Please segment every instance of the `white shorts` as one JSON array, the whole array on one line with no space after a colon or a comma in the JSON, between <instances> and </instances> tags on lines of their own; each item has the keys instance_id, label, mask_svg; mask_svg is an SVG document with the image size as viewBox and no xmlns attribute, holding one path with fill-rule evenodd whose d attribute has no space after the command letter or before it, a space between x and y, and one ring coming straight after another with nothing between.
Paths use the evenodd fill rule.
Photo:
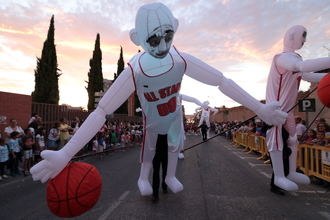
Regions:
<instances>
[{"instance_id":1,"label":"white shorts","mask_svg":"<svg viewBox=\"0 0 330 220\"><path fill-rule=\"evenodd\" d=\"M24 157L23 155L24 159L26 159L32 158L32 149L28 149L30 150L24 150Z\"/></svg>"}]
</instances>

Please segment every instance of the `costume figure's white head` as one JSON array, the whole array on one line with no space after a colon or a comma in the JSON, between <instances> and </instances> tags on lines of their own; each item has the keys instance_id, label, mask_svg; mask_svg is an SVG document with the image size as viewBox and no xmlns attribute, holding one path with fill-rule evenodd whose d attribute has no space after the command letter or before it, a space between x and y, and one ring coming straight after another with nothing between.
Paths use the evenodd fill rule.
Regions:
<instances>
[{"instance_id":1,"label":"costume figure's white head","mask_svg":"<svg viewBox=\"0 0 330 220\"><path fill-rule=\"evenodd\" d=\"M136 15L135 28L130 31L130 37L134 44L141 46L147 52L151 55L156 58L164 58L168 53L172 44L173 38L178 26L178 21L167 7L161 3L154 3L150 4L147 4L140 7Z\"/></svg>"},{"instance_id":2,"label":"costume figure's white head","mask_svg":"<svg viewBox=\"0 0 330 220\"><path fill-rule=\"evenodd\" d=\"M287 30L286 35L285 33L283 44L284 42L284 47L283 51L286 52L293 52L296 50L300 49L304 44L306 40L307 32L306 28L300 25L296 25Z\"/></svg>"}]
</instances>

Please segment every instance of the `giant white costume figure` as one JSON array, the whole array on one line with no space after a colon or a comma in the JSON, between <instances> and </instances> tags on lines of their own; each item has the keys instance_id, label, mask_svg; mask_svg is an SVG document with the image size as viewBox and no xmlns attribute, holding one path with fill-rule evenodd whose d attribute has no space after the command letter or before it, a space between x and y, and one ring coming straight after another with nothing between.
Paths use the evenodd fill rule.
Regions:
<instances>
[{"instance_id":1,"label":"giant white costume figure","mask_svg":"<svg viewBox=\"0 0 330 220\"><path fill-rule=\"evenodd\" d=\"M218 110L214 108L208 106L209 104L209 103L207 100L204 104L204 106L202 107L197 108L196 111L200 111L201 109L201 113L200 120L198 126L198 128L201 124L202 126L203 121L205 121L207 126L210 127L210 116L213 111L214 113L218 112Z\"/></svg>"},{"instance_id":2,"label":"giant white costume figure","mask_svg":"<svg viewBox=\"0 0 330 220\"><path fill-rule=\"evenodd\" d=\"M218 111L217 109L207 106L209 105L209 102L207 100L204 104L204 106L202 106L196 109L196 111L200 111L201 110L200 120L198 126L199 127L205 122L208 128L210 128L210 116L212 112L215 113L219 112ZM210 130L211 129L207 129L207 136L206 138L210 136L209 134ZM202 132L201 130L201 134L202 136Z\"/></svg>"},{"instance_id":3,"label":"giant white costume figure","mask_svg":"<svg viewBox=\"0 0 330 220\"><path fill-rule=\"evenodd\" d=\"M34 166L31 171L34 180L45 182L50 178L55 177L66 165L77 152L90 140L104 123L106 114L112 114L136 89L144 115L144 125L145 131L143 147L141 153L141 171L138 183L139 189L142 195L150 195L153 191L148 179L150 170L153 162L163 163L167 158L158 158L157 150L162 151L168 147L168 168L169 167L165 181L169 188L174 192L182 191L183 187L170 170L175 172L177 157L177 153L170 153L179 146L182 139L178 137L181 127L181 108L178 108L177 101L183 75L185 74L203 83L218 87L221 92L257 113L260 118L269 124L282 125L288 115L278 109L280 104L276 103L263 104L248 94L233 81L224 77L222 73L189 54L178 51L172 44L173 37L178 27L178 21L167 7L159 2L142 6L136 15L135 28L130 31L131 40L137 45L142 47L144 51L137 54L129 61L128 65L119 76L104 96L95 110L89 116L68 143L60 151L42 151L43 160Z\"/></svg>"},{"instance_id":4,"label":"giant white costume figure","mask_svg":"<svg viewBox=\"0 0 330 220\"><path fill-rule=\"evenodd\" d=\"M294 106L297 99L299 84L301 79L311 82L318 82L326 74L312 73L311 72L329 68L330 66L330 58L322 58L303 61L300 55L294 52L302 47L306 39L307 32L303 26L292 26L286 33L284 39L284 47L283 52L274 56L270 71L268 78L266 94L266 103L270 103L274 101L280 102L281 106L281 110L287 112ZM307 184L310 182L308 177L302 174L296 172L297 147L298 143L296 133L296 126L293 111L291 111L283 127L289 136L287 141L283 144L282 137L282 125L275 126L267 131L267 146L271 157L274 174L274 184L282 189L290 191L298 190L297 184ZM289 158L289 171L287 176L285 176L284 171L282 155L283 147L286 143L291 151L291 155Z\"/></svg>"},{"instance_id":5,"label":"giant white costume figure","mask_svg":"<svg viewBox=\"0 0 330 220\"><path fill-rule=\"evenodd\" d=\"M200 108L209 108L209 103L210 102L206 101L202 103L197 99L196 98L181 94L180 95L178 104L180 105L177 107L181 108L182 101L190 102L200 106ZM184 155L182 151L184 146L184 145L183 141L187 138L185 138L185 133L183 119L183 115L182 113L181 120L182 120L181 125L182 125L180 137L181 135L183 139L182 144L179 148L179 153L178 158L180 159L184 159Z\"/></svg>"}]
</instances>

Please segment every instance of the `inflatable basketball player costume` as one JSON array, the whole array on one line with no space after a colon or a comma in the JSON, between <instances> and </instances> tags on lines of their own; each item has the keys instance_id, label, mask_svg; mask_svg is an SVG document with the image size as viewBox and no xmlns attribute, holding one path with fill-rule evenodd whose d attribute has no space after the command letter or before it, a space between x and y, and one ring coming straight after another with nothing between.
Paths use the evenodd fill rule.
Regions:
<instances>
[{"instance_id":1,"label":"inflatable basketball player costume","mask_svg":"<svg viewBox=\"0 0 330 220\"><path fill-rule=\"evenodd\" d=\"M144 4L137 12L135 24L135 28L130 31L130 37L134 44L141 46L144 50L133 57L128 63L128 67L126 67L106 93L95 110L89 116L68 143L60 151L42 151L43 160L30 169L34 180L39 180L44 183L49 179L55 177L67 164L71 159L98 131L105 122L105 116L112 113L136 90L143 110L144 126L144 142L141 151L141 169L138 184L141 195L151 195L158 196L159 182L159 176L153 176L153 188L148 179L150 171L153 165L158 169L160 164L168 162L168 166L163 168L163 174L166 174L165 179L166 184L172 192L176 193L183 190L183 186L175 176L180 143L183 143L182 120L180 120L181 114L181 104L178 99L182 78L184 74L203 83L213 86L217 86L222 93L255 112L265 122L272 125L282 125L285 121L287 114L279 110L279 102L263 104L251 96L230 79L226 78L221 72L189 54L183 52L171 45L178 26L178 21L167 7L160 3Z\"/></svg>"},{"instance_id":2,"label":"inflatable basketball player costume","mask_svg":"<svg viewBox=\"0 0 330 220\"><path fill-rule=\"evenodd\" d=\"M283 52L274 56L270 71L268 78L266 93L266 103L271 103L274 101L279 101L281 110L287 112L294 106L298 95L298 90L301 79L310 82L319 82L327 73L313 73L313 72L330 68L330 57L307 60L303 61L301 56L295 51L303 47L306 40L307 32L305 27L297 25L290 28L285 34L283 44ZM282 189L289 191L294 191L298 190L298 184L308 184L310 181L308 177L296 171L297 148L298 144L296 132L296 125L293 111L290 111L287 119L284 125L274 126L267 131L266 137L268 150L271 158L274 173L271 185L274 190L274 185Z\"/></svg>"}]
</instances>

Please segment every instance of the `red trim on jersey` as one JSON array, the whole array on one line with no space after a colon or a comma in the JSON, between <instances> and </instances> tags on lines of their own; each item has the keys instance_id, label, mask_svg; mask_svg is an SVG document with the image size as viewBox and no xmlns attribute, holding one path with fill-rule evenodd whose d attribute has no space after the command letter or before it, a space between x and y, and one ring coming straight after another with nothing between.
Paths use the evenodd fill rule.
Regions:
<instances>
[{"instance_id":1,"label":"red trim on jersey","mask_svg":"<svg viewBox=\"0 0 330 220\"><path fill-rule=\"evenodd\" d=\"M141 150L142 150L141 156L140 160L142 164L143 163L144 153L145 140L146 134L146 117L143 111L144 128L143 137L143 141Z\"/></svg>"},{"instance_id":2,"label":"red trim on jersey","mask_svg":"<svg viewBox=\"0 0 330 220\"><path fill-rule=\"evenodd\" d=\"M171 70L174 66L174 60L170 52L169 53L170 57L171 55L172 64L171 68L165 72L161 73L157 75L153 76L148 75L144 72L140 62L141 57L147 52L144 52L139 58L138 60L139 66L141 70L144 75L151 78L160 76L170 71L171 71Z\"/></svg>"},{"instance_id":3,"label":"red trim on jersey","mask_svg":"<svg viewBox=\"0 0 330 220\"><path fill-rule=\"evenodd\" d=\"M278 92L277 97L277 101L279 101L280 97L281 88L282 84L282 79L283 75L281 73L280 75L280 79ZM275 132L276 132L275 136L276 140L276 144L277 150L279 149L278 140L278 127L277 126ZM276 64L275 65L276 67Z\"/></svg>"},{"instance_id":4,"label":"red trim on jersey","mask_svg":"<svg viewBox=\"0 0 330 220\"><path fill-rule=\"evenodd\" d=\"M277 150L279 150L278 137L278 128L276 125L276 129L275 132L276 132L275 136L276 140L276 144Z\"/></svg>"},{"instance_id":5,"label":"red trim on jersey","mask_svg":"<svg viewBox=\"0 0 330 220\"><path fill-rule=\"evenodd\" d=\"M185 64L185 67L184 72L186 72L187 66L187 62L186 61L178 51L174 45L173 47L179 56L181 57Z\"/></svg>"},{"instance_id":6,"label":"red trim on jersey","mask_svg":"<svg viewBox=\"0 0 330 220\"><path fill-rule=\"evenodd\" d=\"M134 71L130 63L127 63L131 70L132 75L133 79L134 87L135 87L135 91L137 91L136 83L135 80Z\"/></svg>"},{"instance_id":7,"label":"red trim on jersey","mask_svg":"<svg viewBox=\"0 0 330 220\"><path fill-rule=\"evenodd\" d=\"M277 101L279 101L281 88L282 84L282 75L281 73L280 78L279 87L277 97Z\"/></svg>"}]
</instances>

